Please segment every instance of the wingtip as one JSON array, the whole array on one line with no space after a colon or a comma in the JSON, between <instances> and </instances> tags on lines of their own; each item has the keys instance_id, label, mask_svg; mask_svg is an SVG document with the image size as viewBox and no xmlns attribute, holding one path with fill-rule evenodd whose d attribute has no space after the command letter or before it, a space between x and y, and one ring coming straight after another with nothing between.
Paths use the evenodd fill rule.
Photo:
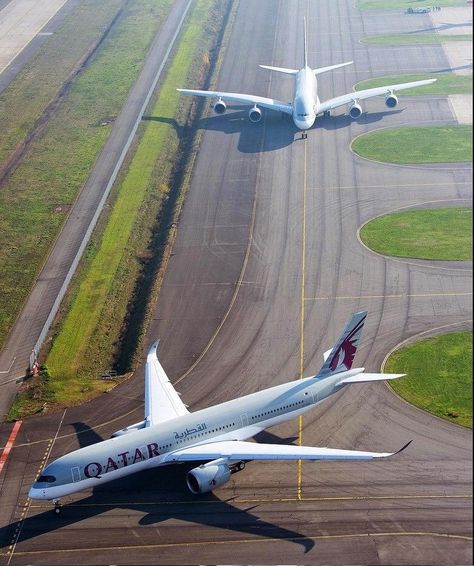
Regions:
<instances>
[{"instance_id":1,"label":"wingtip","mask_svg":"<svg viewBox=\"0 0 474 566\"><path fill-rule=\"evenodd\" d=\"M394 455L398 454L404 451L413 441L413 439L409 441L397 451L392 454Z\"/></svg>"},{"instance_id":2,"label":"wingtip","mask_svg":"<svg viewBox=\"0 0 474 566\"><path fill-rule=\"evenodd\" d=\"M156 354L156 352L160 342L160 340L158 339L151 345L148 352L148 356Z\"/></svg>"}]
</instances>

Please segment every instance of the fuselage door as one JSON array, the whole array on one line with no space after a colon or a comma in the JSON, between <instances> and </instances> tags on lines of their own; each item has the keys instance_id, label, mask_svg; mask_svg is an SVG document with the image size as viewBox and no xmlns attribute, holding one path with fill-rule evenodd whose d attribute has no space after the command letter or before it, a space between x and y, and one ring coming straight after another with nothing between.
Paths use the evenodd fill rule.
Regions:
<instances>
[{"instance_id":1,"label":"fuselage door","mask_svg":"<svg viewBox=\"0 0 474 566\"><path fill-rule=\"evenodd\" d=\"M245 412L244 414L241 414L240 419L241 417L241 422L242 428L246 427L249 425L249 421L248 416Z\"/></svg>"},{"instance_id":2,"label":"fuselage door","mask_svg":"<svg viewBox=\"0 0 474 566\"><path fill-rule=\"evenodd\" d=\"M71 470L72 478L73 482L77 482L81 480L79 467L73 467Z\"/></svg>"}]
</instances>

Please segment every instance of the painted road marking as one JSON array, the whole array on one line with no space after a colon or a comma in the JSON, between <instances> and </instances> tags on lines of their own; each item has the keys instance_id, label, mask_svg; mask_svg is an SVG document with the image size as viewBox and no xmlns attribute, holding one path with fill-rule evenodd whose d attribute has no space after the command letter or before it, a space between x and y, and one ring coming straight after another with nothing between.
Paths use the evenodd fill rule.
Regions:
<instances>
[{"instance_id":1,"label":"painted road marking","mask_svg":"<svg viewBox=\"0 0 474 566\"><path fill-rule=\"evenodd\" d=\"M286 542L295 542L309 540L317 541L360 538L403 537L417 536L418 537L433 537L472 541L474 537L447 533L415 531L395 531L393 532L376 532L345 534L319 535L304 535L292 537L269 537L255 538L197 541L191 541L185 542L131 545L78 548L23 551L15 553L18 556L25 556L36 555L76 553L91 552L107 552L115 550L135 550L168 548L213 546L224 545L237 544Z\"/></svg>"},{"instance_id":2,"label":"painted road marking","mask_svg":"<svg viewBox=\"0 0 474 566\"><path fill-rule=\"evenodd\" d=\"M333 300L348 300L371 299L380 299L403 298L423 298L446 297L455 297L472 296L473 292L462 292L458 293L430 293L408 294L403 293L399 294L385 295L370 295L348 296L337 296L315 297L306 297L304 301Z\"/></svg>"},{"instance_id":3,"label":"painted road marking","mask_svg":"<svg viewBox=\"0 0 474 566\"><path fill-rule=\"evenodd\" d=\"M8 458L16 438L19 430L22 424L22 420L15 421L15 423L9 437L7 442L3 450L2 454L0 458L0 474Z\"/></svg>"}]
</instances>

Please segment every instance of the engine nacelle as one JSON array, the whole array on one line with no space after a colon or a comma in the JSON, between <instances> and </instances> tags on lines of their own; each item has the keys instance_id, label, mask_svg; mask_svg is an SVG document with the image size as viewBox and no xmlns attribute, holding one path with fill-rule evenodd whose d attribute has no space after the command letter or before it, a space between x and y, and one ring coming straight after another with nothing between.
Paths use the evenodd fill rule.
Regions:
<instances>
[{"instance_id":1,"label":"engine nacelle","mask_svg":"<svg viewBox=\"0 0 474 566\"><path fill-rule=\"evenodd\" d=\"M231 478L231 469L227 464L214 461L200 466L191 470L187 475L186 482L189 489L195 495L209 492L225 484Z\"/></svg>"},{"instance_id":2,"label":"engine nacelle","mask_svg":"<svg viewBox=\"0 0 474 566\"><path fill-rule=\"evenodd\" d=\"M398 99L396 95L392 94L389 94L385 99L385 105L390 108L392 108L396 107L398 103Z\"/></svg>"},{"instance_id":3,"label":"engine nacelle","mask_svg":"<svg viewBox=\"0 0 474 566\"><path fill-rule=\"evenodd\" d=\"M213 109L216 114L224 114L226 111L226 106L225 102L221 99L219 99L214 105Z\"/></svg>"},{"instance_id":4,"label":"engine nacelle","mask_svg":"<svg viewBox=\"0 0 474 566\"><path fill-rule=\"evenodd\" d=\"M360 105L356 102L354 102L351 106L349 110L349 114L351 118L356 119L360 117L362 113L362 109Z\"/></svg>"},{"instance_id":5,"label":"engine nacelle","mask_svg":"<svg viewBox=\"0 0 474 566\"><path fill-rule=\"evenodd\" d=\"M257 123L261 120L262 116L262 112L256 105L250 109L248 116L249 116L249 120L253 123Z\"/></svg>"}]
</instances>

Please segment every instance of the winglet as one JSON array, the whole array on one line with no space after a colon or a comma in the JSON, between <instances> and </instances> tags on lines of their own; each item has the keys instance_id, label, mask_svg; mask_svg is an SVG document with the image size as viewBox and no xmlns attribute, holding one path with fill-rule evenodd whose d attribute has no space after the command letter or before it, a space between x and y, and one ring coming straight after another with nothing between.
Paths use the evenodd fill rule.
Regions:
<instances>
[{"instance_id":1,"label":"winglet","mask_svg":"<svg viewBox=\"0 0 474 566\"><path fill-rule=\"evenodd\" d=\"M393 455L399 454L400 453L406 449L413 441L414 440L410 440L401 448L397 451L392 454Z\"/></svg>"}]
</instances>

